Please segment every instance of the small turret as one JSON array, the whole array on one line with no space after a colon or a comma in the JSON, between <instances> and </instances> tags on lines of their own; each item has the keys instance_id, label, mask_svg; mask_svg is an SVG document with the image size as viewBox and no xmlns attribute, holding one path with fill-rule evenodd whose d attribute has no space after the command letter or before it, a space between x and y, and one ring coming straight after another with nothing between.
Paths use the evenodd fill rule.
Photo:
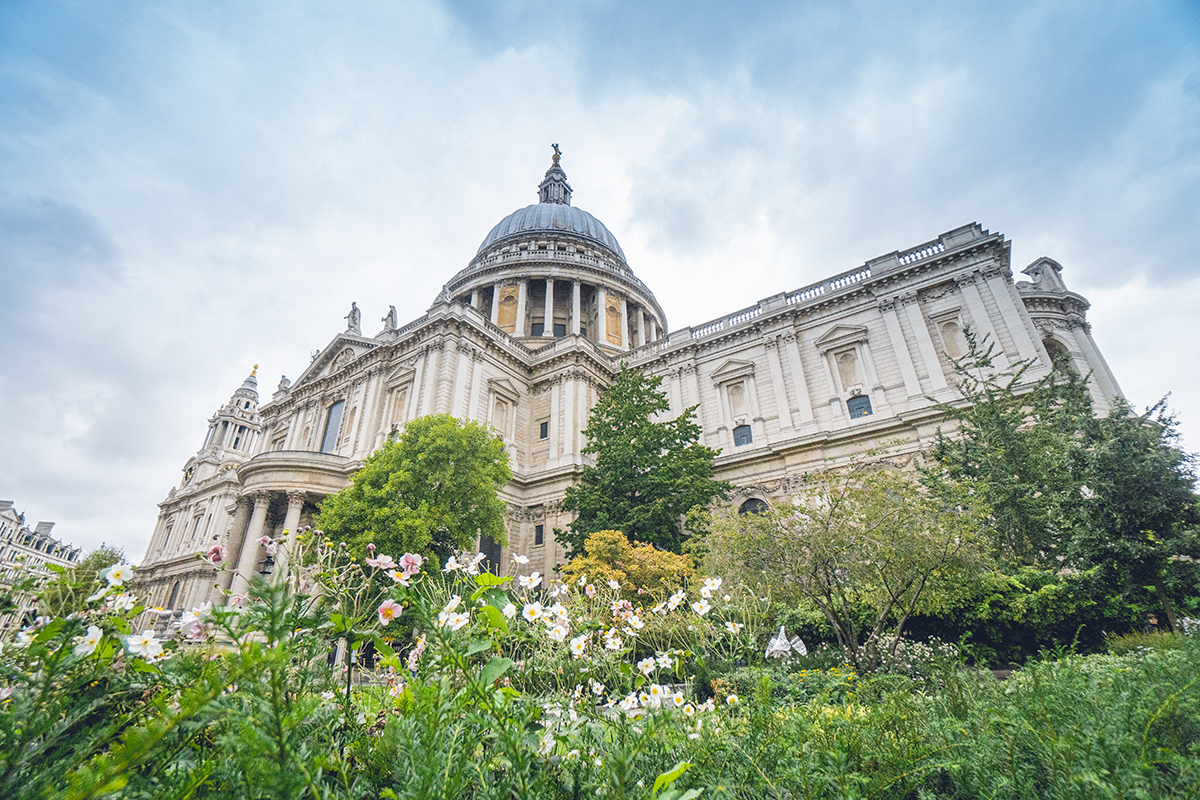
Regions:
<instances>
[{"instance_id":1,"label":"small turret","mask_svg":"<svg viewBox=\"0 0 1200 800\"><path fill-rule=\"evenodd\" d=\"M249 375L226 403L209 419L209 432L198 456L212 455L220 458L226 454L244 456L250 453L253 441L260 428L260 419L258 412L257 363Z\"/></svg>"}]
</instances>

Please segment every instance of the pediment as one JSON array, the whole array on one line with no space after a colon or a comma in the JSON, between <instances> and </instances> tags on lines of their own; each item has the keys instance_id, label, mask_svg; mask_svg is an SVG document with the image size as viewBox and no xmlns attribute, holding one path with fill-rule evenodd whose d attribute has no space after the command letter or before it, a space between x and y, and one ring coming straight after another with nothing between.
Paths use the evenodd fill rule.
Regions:
<instances>
[{"instance_id":1,"label":"pediment","mask_svg":"<svg viewBox=\"0 0 1200 800\"><path fill-rule=\"evenodd\" d=\"M711 377L715 384L720 384L735 380L754 376L755 365L753 362L735 359L728 359L712 373Z\"/></svg>"},{"instance_id":2,"label":"pediment","mask_svg":"<svg viewBox=\"0 0 1200 800\"><path fill-rule=\"evenodd\" d=\"M507 378L489 378L487 383L489 391L497 395L506 399L515 404L520 399L520 393L516 386Z\"/></svg>"},{"instance_id":3,"label":"pediment","mask_svg":"<svg viewBox=\"0 0 1200 800\"><path fill-rule=\"evenodd\" d=\"M389 388L400 386L414 382L415 378L415 369L410 366L404 366L402 365L393 371L387 378L385 382Z\"/></svg>"},{"instance_id":4,"label":"pediment","mask_svg":"<svg viewBox=\"0 0 1200 800\"><path fill-rule=\"evenodd\" d=\"M838 324L828 331L815 341L815 346L822 351L827 351L839 347L868 340L868 329L863 326L857 326Z\"/></svg>"},{"instance_id":5,"label":"pediment","mask_svg":"<svg viewBox=\"0 0 1200 800\"><path fill-rule=\"evenodd\" d=\"M377 346L375 342L343 332L337 335L313 360L294 385L298 386L324 376L330 375L341 370L359 357Z\"/></svg>"}]
</instances>

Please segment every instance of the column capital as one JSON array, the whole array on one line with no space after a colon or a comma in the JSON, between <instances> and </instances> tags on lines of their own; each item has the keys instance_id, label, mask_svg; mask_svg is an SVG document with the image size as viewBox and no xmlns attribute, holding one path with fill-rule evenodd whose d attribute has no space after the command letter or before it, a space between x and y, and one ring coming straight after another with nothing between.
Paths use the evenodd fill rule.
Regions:
<instances>
[{"instance_id":1,"label":"column capital","mask_svg":"<svg viewBox=\"0 0 1200 800\"><path fill-rule=\"evenodd\" d=\"M296 505L301 505L307 500L307 491L296 489L290 489L286 491L289 506Z\"/></svg>"}]
</instances>

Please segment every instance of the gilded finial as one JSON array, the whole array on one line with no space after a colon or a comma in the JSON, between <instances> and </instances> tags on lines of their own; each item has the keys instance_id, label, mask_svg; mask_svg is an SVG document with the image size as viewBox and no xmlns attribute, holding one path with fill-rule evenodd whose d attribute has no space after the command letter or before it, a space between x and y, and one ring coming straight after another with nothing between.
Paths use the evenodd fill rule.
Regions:
<instances>
[{"instance_id":1,"label":"gilded finial","mask_svg":"<svg viewBox=\"0 0 1200 800\"><path fill-rule=\"evenodd\" d=\"M554 155L552 157L552 162L554 166L558 166L560 161L561 155L561 151L557 143L553 143L552 147L554 151Z\"/></svg>"},{"instance_id":2,"label":"gilded finial","mask_svg":"<svg viewBox=\"0 0 1200 800\"><path fill-rule=\"evenodd\" d=\"M256 377L258 366L256 363L253 367L251 374L251 377Z\"/></svg>"}]
</instances>

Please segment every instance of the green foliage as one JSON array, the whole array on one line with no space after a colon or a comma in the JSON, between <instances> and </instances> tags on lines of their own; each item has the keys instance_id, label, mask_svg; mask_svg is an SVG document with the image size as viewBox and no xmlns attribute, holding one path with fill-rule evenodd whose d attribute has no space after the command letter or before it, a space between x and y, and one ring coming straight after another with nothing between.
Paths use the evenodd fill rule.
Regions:
<instances>
[{"instance_id":1,"label":"green foliage","mask_svg":"<svg viewBox=\"0 0 1200 800\"><path fill-rule=\"evenodd\" d=\"M685 538L696 531L681 522L692 508L706 506L714 499L726 497L730 485L713 479L716 451L699 444L700 427L692 420L696 407L687 408L677 419L655 422L653 418L670 410L669 402L659 388L662 379L623 369L593 407L584 433L589 441L583 452L596 456L595 466L584 467L581 483L567 489L563 508L578 512L568 531L559 536L573 555L583 554L587 535L601 530L622 530L630 539L678 553Z\"/></svg>"},{"instance_id":2,"label":"green foliage","mask_svg":"<svg viewBox=\"0 0 1200 800\"><path fill-rule=\"evenodd\" d=\"M103 544L91 552L73 567L58 575L38 592L38 613L47 616L62 616L81 611L86 607L85 600L104 584L102 573L110 567L125 560L122 549Z\"/></svg>"},{"instance_id":3,"label":"green foliage","mask_svg":"<svg viewBox=\"0 0 1200 800\"><path fill-rule=\"evenodd\" d=\"M1068 537L1084 480L1078 468L1079 454L1084 445L1083 433L1091 429L1094 422L1090 397L1084 380L1064 365L1034 384L1025 376L1034 362L1020 362L1006 371L996 367L994 342L985 345L966 329L968 352L955 363L956 384L966 403L943 404L938 407L955 425L950 433L940 428L931 453L938 467L926 473L926 481L935 488L941 481L968 482L992 510L991 533L998 555L1017 564L1041 563L1053 558Z\"/></svg>"},{"instance_id":4,"label":"green foliage","mask_svg":"<svg viewBox=\"0 0 1200 800\"><path fill-rule=\"evenodd\" d=\"M314 523L328 535L351 543L359 553L371 542L383 552L433 554L443 561L455 550L473 548L481 535L505 543L504 504L496 494L512 477L503 443L478 422L461 422L448 414L418 418L408 423L399 438L372 454L346 489L325 499Z\"/></svg>"},{"instance_id":5,"label":"green foliage","mask_svg":"<svg viewBox=\"0 0 1200 800\"><path fill-rule=\"evenodd\" d=\"M871 672L878 662L881 647L895 649L909 617L953 604L989 565L982 534L986 510L965 488L945 483L938 494L922 490L913 480L892 471L860 468L845 474L828 473L813 477L802 493L759 514L740 515L729 510L716 515L705 543L704 571L731 575L754 586L770 588L786 599L806 599L824 614L851 664L859 670Z\"/></svg>"}]
</instances>

